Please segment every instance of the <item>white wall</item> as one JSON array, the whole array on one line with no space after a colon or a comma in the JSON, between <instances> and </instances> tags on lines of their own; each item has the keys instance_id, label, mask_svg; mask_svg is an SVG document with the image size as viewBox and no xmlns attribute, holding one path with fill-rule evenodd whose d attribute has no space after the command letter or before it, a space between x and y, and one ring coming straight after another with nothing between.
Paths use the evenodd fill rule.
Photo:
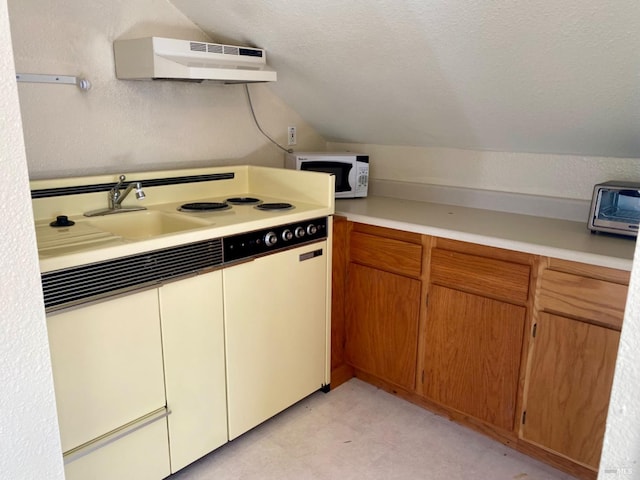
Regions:
<instances>
[{"instance_id":1,"label":"white wall","mask_svg":"<svg viewBox=\"0 0 640 480\"><path fill-rule=\"evenodd\" d=\"M607 427L599 476L599 480L640 479L640 409L638 400L640 396L640 333L640 241L636 245L635 257L620 343L612 394L607 422Z\"/></svg>"},{"instance_id":2,"label":"white wall","mask_svg":"<svg viewBox=\"0 0 640 480\"><path fill-rule=\"evenodd\" d=\"M283 152L263 137L253 123L243 85L191 84L168 82L119 81L115 77L112 43L114 39L152 35L201 40L209 39L197 27L165 0L130 1L124 0L104 0L87 3L80 0L63 0L52 2L37 0L8 0L17 72L82 76L90 80L94 87L86 94L73 86L19 83L19 93L30 178L44 178L100 173L115 173L206 164L248 163L271 166L283 166ZM297 125L299 147L306 149L325 149L325 142L302 119L263 84L250 86L257 116L264 130L281 142L286 141L287 125Z\"/></svg>"},{"instance_id":3,"label":"white wall","mask_svg":"<svg viewBox=\"0 0 640 480\"><path fill-rule=\"evenodd\" d=\"M573 199L590 200L594 184L609 180L629 180L640 181L640 159L630 158L614 158L484 151L440 148L343 143L328 143L328 149L336 151L345 150L365 152L370 155L370 174L373 179L402 181L423 184L441 185Z\"/></svg>"},{"instance_id":4,"label":"white wall","mask_svg":"<svg viewBox=\"0 0 640 480\"><path fill-rule=\"evenodd\" d=\"M42 479L55 480L64 478L48 347L44 308L40 284L27 172L9 30L6 0L0 0L0 135L0 203L3 207L3 226L0 230L0 335L0 478L13 480Z\"/></svg>"}]
</instances>

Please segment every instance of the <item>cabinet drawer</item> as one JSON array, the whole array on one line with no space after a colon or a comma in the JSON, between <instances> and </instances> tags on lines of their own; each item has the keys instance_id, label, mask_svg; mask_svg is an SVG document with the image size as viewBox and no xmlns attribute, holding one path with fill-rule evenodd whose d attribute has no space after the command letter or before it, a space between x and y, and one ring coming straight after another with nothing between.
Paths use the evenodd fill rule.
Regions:
<instances>
[{"instance_id":1,"label":"cabinet drawer","mask_svg":"<svg viewBox=\"0 0 640 480\"><path fill-rule=\"evenodd\" d=\"M105 443L103 447L84 455L79 455L78 458L65 465L65 480L106 480L121 479L154 480L165 478L170 474L169 453L166 418L136 429L130 434L109 443Z\"/></svg>"},{"instance_id":2,"label":"cabinet drawer","mask_svg":"<svg viewBox=\"0 0 640 480\"><path fill-rule=\"evenodd\" d=\"M350 240L350 257L351 261L388 271L414 277L419 277L421 273L422 263L422 246L389 238L375 236L358 232L352 232Z\"/></svg>"},{"instance_id":3,"label":"cabinet drawer","mask_svg":"<svg viewBox=\"0 0 640 480\"><path fill-rule=\"evenodd\" d=\"M528 296L530 267L526 265L434 248L431 252L431 265L430 282L447 286L464 291L516 303L526 303Z\"/></svg>"},{"instance_id":4,"label":"cabinet drawer","mask_svg":"<svg viewBox=\"0 0 640 480\"><path fill-rule=\"evenodd\" d=\"M627 294L627 286L596 279L550 270L545 270L539 288L538 309L555 313L559 313L591 321L617 329L621 328Z\"/></svg>"}]
</instances>

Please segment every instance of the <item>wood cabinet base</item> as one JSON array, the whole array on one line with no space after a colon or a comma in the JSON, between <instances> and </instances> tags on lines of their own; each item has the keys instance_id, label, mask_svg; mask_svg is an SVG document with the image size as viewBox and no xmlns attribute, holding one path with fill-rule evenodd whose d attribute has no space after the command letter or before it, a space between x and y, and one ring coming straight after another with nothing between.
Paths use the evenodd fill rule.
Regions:
<instances>
[{"instance_id":1,"label":"wood cabinet base","mask_svg":"<svg viewBox=\"0 0 640 480\"><path fill-rule=\"evenodd\" d=\"M331 379L330 383L331 389L333 389L346 382L354 377L354 371L353 367L347 364L344 364L332 369L331 374Z\"/></svg>"},{"instance_id":2,"label":"wood cabinet base","mask_svg":"<svg viewBox=\"0 0 640 480\"><path fill-rule=\"evenodd\" d=\"M355 377L432 412L439 415L444 416L457 423L487 436L511 448L581 479L588 480L596 480L597 472L569 460L518 438L515 432L507 431L488 424L469 416L431 401L410 391L404 389L357 369L352 369Z\"/></svg>"}]
</instances>

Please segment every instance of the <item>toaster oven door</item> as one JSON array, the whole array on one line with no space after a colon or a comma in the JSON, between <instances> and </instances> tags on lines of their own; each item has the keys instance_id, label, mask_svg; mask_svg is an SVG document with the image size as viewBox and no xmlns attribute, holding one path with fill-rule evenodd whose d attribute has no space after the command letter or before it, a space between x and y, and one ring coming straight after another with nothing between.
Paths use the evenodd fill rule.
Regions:
<instances>
[{"instance_id":1,"label":"toaster oven door","mask_svg":"<svg viewBox=\"0 0 640 480\"><path fill-rule=\"evenodd\" d=\"M624 233L636 236L640 222L640 191L635 189L623 189L601 188L597 192L597 196L593 213L592 222L596 230L611 231L618 233Z\"/></svg>"}]
</instances>

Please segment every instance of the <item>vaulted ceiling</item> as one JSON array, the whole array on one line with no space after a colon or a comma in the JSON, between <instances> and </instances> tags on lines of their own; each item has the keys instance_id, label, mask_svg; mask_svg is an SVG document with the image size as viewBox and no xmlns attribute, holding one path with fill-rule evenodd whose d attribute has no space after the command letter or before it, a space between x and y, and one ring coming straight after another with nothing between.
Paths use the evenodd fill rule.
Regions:
<instances>
[{"instance_id":1,"label":"vaulted ceiling","mask_svg":"<svg viewBox=\"0 0 640 480\"><path fill-rule=\"evenodd\" d=\"M640 158L640 3L636 0L547 0L525 1L499 0L279 0L169 0L216 41L265 47L269 64L278 71L278 82L269 87L330 141L395 145L436 146L519 152L562 153Z\"/></svg>"}]
</instances>

